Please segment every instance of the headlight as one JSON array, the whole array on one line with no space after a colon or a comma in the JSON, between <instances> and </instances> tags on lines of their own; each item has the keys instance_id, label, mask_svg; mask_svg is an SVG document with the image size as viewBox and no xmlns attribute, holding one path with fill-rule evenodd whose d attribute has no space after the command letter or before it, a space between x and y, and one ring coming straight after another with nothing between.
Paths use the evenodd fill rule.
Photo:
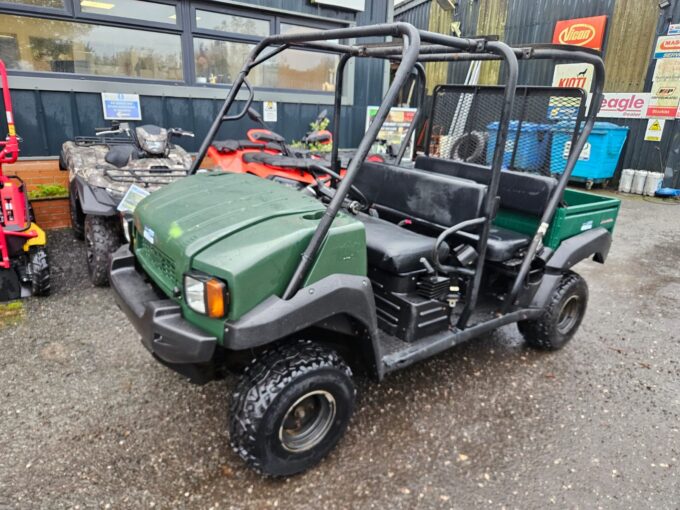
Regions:
<instances>
[{"instance_id":1,"label":"headlight","mask_svg":"<svg viewBox=\"0 0 680 510\"><path fill-rule=\"evenodd\" d=\"M224 316L226 312L229 300L226 284L216 278L202 274L193 272L184 275L184 298L187 306L196 312L206 315L212 318L220 318Z\"/></svg>"},{"instance_id":2,"label":"headlight","mask_svg":"<svg viewBox=\"0 0 680 510\"><path fill-rule=\"evenodd\" d=\"M148 141L148 140L141 144L147 152L153 154L160 154L164 153L165 149L165 141Z\"/></svg>"}]
</instances>

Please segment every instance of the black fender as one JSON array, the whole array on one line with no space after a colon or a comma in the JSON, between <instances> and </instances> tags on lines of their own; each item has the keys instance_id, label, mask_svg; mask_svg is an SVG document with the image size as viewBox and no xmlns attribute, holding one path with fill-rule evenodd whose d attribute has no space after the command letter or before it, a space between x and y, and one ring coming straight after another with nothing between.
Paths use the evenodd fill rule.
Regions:
<instances>
[{"instance_id":1,"label":"black fender","mask_svg":"<svg viewBox=\"0 0 680 510\"><path fill-rule=\"evenodd\" d=\"M75 185L82 212L87 215L112 216L118 214L117 207L118 204L107 191L101 188L90 186L84 178L80 176L76 176L74 180Z\"/></svg>"},{"instance_id":2,"label":"black fender","mask_svg":"<svg viewBox=\"0 0 680 510\"><path fill-rule=\"evenodd\" d=\"M581 261L592 256L594 261L604 263L607 257L612 241L612 236L610 232L604 228L598 227L567 239L563 241L546 263L546 268L548 269L565 271Z\"/></svg>"},{"instance_id":3,"label":"black fender","mask_svg":"<svg viewBox=\"0 0 680 510\"><path fill-rule=\"evenodd\" d=\"M529 307L534 308L542 308L546 306L565 273L577 263L590 257L598 263L604 263L608 255L612 240L612 234L604 228L599 227L579 234L563 241L548 260L545 266L545 272L538 286L525 289L525 295L519 298L520 304L530 300ZM527 296L526 293L532 293L534 296Z\"/></svg>"},{"instance_id":4,"label":"black fender","mask_svg":"<svg viewBox=\"0 0 680 510\"><path fill-rule=\"evenodd\" d=\"M243 350L265 345L313 326L317 326L340 330L352 323L345 318L351 318L359 326L357 331L344 331L359 337L364 337L371 342L371 360L367 360L379 370L381 357L378 341L379 337L374 297L370 280L364 276L341 274L331 275L301 289L288 301L275 296L270 297L236 321L226 321L223 346L232 350Z\"/></svg>"}]
</instances>

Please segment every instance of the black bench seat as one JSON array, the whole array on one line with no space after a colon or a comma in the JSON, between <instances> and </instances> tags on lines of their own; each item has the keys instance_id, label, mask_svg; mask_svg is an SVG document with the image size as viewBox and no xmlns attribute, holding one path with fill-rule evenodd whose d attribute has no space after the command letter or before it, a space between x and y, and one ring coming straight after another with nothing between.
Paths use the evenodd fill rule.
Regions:
<instances>
[{"instance_id":1,"label":"black bench seat","mask_svg":"<svg viewBox=\"0 0 680 510\"><path fill-rule=\"evenodd\" d=\"M519 250L527 247L530 242L530 237L526 235L507 229L496 226L492 226L489 233L487 248L486 259L495 262L503 262L508 260L514 256ZM475 234L461 231L457 234L459 238L464 239L471 243L475 243L479 237Z\"/></svg>"},{"instance_id":2,"label":"black bench seat","mask_svg":"<svg viewBox=\"0 0 680 510\"><path fill-rule=\"evenodd\" d=\"M355 217L364 224L366 235L368 264L388 272L399 274L409 273L425 269L425 266L419 261L423 257L430 261L436 239L431 237L414 232L388 221L371 216L367 214L360 213ZM442 260L447 256L449 249L448 244L444 243L440 246L439 255Z\"/></svg>"}]
</instances>

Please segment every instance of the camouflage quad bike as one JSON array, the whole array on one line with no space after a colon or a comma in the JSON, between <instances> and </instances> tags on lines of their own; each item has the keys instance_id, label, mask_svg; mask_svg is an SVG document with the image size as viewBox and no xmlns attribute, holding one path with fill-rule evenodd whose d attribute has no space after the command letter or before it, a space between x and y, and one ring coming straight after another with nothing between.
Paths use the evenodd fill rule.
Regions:
<instances>
[{"instance_id":1,"label":"camouflage quad bike","mask_svg":"<svg viewBox=\"0 0 680 510\"><path fill-rule=\"evenodd\" d=\"M192 157L181 147L170 142L173 136L194 136L193 133L176 128L166 129L153 125L145 125L133 128L127 123L114 123L111 129L99 130L95 137L78 137L63 144L59 162L61 170L69 171L70 211L71 223L75 237L86 241L88 273L92 282L96 287L108 284L108 267L111 254L120 246L127 235L126 222L131 216L131 211L120 212L119 205L131 186L135 185L148 193L185 176L192 163Z\"/></svg>"}]
</instances>

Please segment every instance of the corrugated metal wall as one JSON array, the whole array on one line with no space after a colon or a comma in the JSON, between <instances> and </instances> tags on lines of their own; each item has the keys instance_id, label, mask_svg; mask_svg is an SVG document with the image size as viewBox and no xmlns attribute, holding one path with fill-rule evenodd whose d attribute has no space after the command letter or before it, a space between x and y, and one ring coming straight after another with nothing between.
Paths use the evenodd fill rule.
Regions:
<instances>
[{"instance_id":1,"label":"corrugated metal wall","mask_svg":"<svg viewBox=\"0 0 680 510\"><path fill-rule=\"evenodd\" d=\"M17 129L24 141L21 145L22 157L58 155L63 142L77 135L94 135L94 128L109 125L103 118L100 94L93 93L29 90L12 89L12 93ZM143 122L193 130L197 136L193 139L182 138L180 143L191 151L196 151L216 113L221 101L216 100L160 96L141 96ZM343 108L342 130L340 134L341 146L349 147L357 145L364 130L366 106L380 103L382 97L385 66L382 62L356 59L355 71L354 90L354 104ZM391 9L391 0L366 0L366 11L358 13L310 4L309 0L250 0L253 5L288 10L291 14L300 13L321 16L328 19L350 21L363 25L386 22ZM317 105L278 102L278 121L270 125L288 139L300 139L321 108ZM249 121L224 124L220 137L244 137L244 127L250 126ZM260 103L255 103L256 108L262 111Z\"/></svg>"},{"instance_id":2,"label":"corrugated metal wall","mask_svg":"<svg viewBox=\"0 0 680 510\"><path fill-rule=\"evenodd\" d=\"M606 90L612 92L649 91L654 62L651 58L652 47L657 35L664 35L670 18L675 23L680 23L680 0L673 0L673 5L661 16L657 0L460 0L452 20L460 21L462 36L487 35L498 35L511 45L551 42L555 24L557 20L603 15L608 15L608 25L605 39L604 54L607 71ZM643 141L648 120L605 119L630 128L627 142L620 168L635 168L661 171L660 159L666 160L674 143L680 143L680 121L667 121L661 143ZM545 61L521 63L520 84L548 85L552 82L553 63ZM428 26L426 17L434 0L425 2L410 0L395 10L395 20L417 21L420 29ZM468 64L451 64L447 79L454 84L464 81ZM491 66L481 75L485 83L494 83L496 75Z\"/></svg>"}]
</instances>

